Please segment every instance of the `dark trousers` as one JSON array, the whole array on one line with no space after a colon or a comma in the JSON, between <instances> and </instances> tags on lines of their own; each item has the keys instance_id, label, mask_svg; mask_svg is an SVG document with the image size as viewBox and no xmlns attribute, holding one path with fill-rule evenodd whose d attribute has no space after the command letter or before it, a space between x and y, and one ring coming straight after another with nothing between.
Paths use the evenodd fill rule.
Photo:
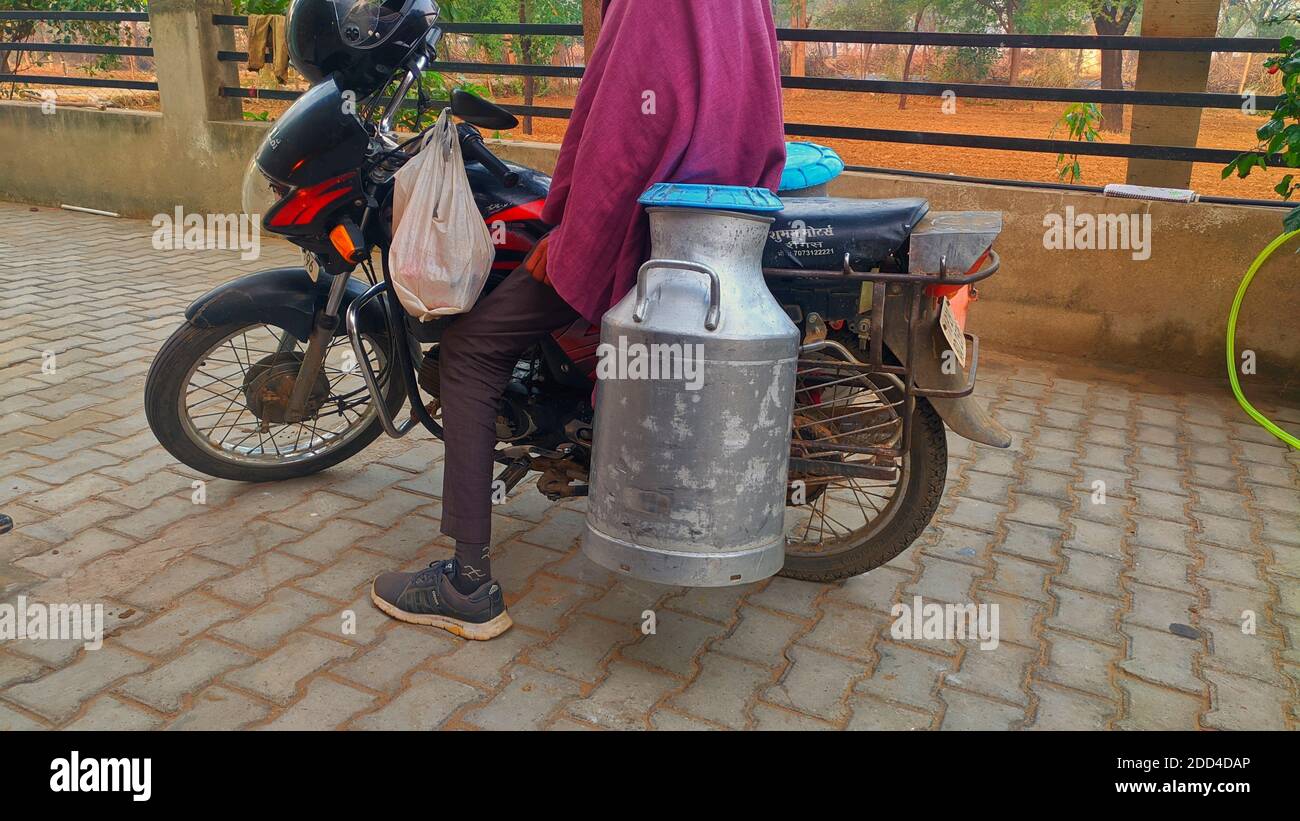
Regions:
<instances>
[{"instance_id":1,"label":"dark trousers","mask_svg":"<svg viewBox=\"0 0 1300 821\"><path fill-rule=\"evenodd\" d=\"M522 265L446 330L441 339L439 356L440 388L445 444L442 533L462 542L489 543L491 532L491 487L494 469L493 454L496 444L496 421L500 400L521 355L546 335L577 320L579 316L550 286L536 282Z\"/></svg>"}]
</instances>

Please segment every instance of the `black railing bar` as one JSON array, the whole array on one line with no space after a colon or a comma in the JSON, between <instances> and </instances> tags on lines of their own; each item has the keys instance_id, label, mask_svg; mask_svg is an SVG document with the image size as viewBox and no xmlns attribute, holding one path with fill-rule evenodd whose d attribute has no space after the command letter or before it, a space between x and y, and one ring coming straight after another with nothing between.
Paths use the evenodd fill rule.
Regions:
<instances>
[{"instance_id":1,"label":"black railing bar","mask_svg":"<svg viewBox=\"0 0 1300 821\"><path fill-rule=\"evenodd\" d=\"M531 64L502 64L470 62L436 61L429 66L433 71L442 70L462 72L462 73L535 76L580 79L585 71L583 66L551 66Z\"/></svg>"},{"instance_id":2,"label":"black railing bar","mask_svg":"<svg viewBox=\"0 0 1300 821\"><path fill-rule=\"evenodd\" d=\"M1123 143L1110 143L973 135L945 132L929 132L786 123L785 133L792 136L819 137L878 142L924 145L940 145L952 147L1054 154L1079 155L1226 164L1242 152L1233 150ZM1282 157L1274 155L1269 162L1281 166Z\"/></svg>"},{"instance_id":3,"label":"black railing bar","mask_svg":"<svg viewBox=\"0 0 1300 821\"><path fill-rule=\"evenodd\" d=\"M1173 92L1111 89L1040 87L907 81L873 80L784 76L783 87L833 91L862 92L941 97L951 91L959 98L1073 102L1186 107L1240 109L1247 98L1241 95L1203 92ZM1253 97L1253 102L1259 111L1271 109L1284 98L1277 96Z\"/></svg>"},{"instance_id":4,"label":"black railing bar","mask_svg":"<svg viewBox=\"0 0 1300 821\"><path fill-rule=\"evenodd\" d=\"M18 11L0 10L0 20L34 20L38 21L57 20L68 20L134 22L148 22L149 16L147 12L101 12L59 11Z\"/></svg>"},{"instance_id":5,"label":"black railing bar","mask_svg":"<svg viewBox=\"0 0 1300 821\"><path fill-rule=\"evenodd\" d=\"M845 170L856 172L918 178L966 184L980 184L1004 187L1016 187L1076 193L1104 194L1104 187L1090 186L1057 182L992 178L908 169L853 165L846 165ZM1299 203L1276 200L1267 200L1201 195L1199 202L1214 204L1295 208Z\"/></svg>"},{"instance_id":6,"label":"black railing bar","mask_svg":"<svg viewBox=\"0 0 1300 821\"><path fill-rule=\"evenodd\" d=\"M134 90L157 91L158 87L156 82L150 81L138 81L110 79L40 75L14 74L0 74L0 82L10 83L52 85L59 85Z\"/></svg>"},{"instance_id":7,"label":"black railing bar","mask_svg":"<svg viewBox=\"0 0 1300 821\"><path fill-rule=\"evenodd\" d=\"M447 33L514 34L545 36L583 36L583 27L579 24L544 24L453 22L439 22L440 27ZM213 15L213 22L217 25L246 26L249 18L245 15L218 15Z\"/></svg>"},{"instance_id":8,"label":"black railing bar","mask_svg":"<svg viewBox=\"0 0 1300 821\"><path fill-rule=\"evenodd\" d=\"M1037 48L1139 51L1252 53L1274 53L1279 51L1279 40L1275 38L1233 38L1211 37L1191 38L1097 35L1024 35L932 32L907 32L863 30L809 29L778 28L778 39L785 41L855 43L886 45L919 45L956 47Z\"/></svg>"},{"instance_id":9,"label":"black railing bar","mask_svg":"<svg viewBox=\"0 0 1300 821\"><path fill-rule=\"evenodd\" d=\"M0 51L23 51L34 52L69 53L108 54L130 56L153 56L153 48L73 43L68 44L58 43L38 43L26 42L18 43L0 42Z\"/></svg>"},{"instance_id":10,"label":"black railing bar","mask_svg":"<svg viewBox=\"0 0 1300 821\"><path fill-rule=\"evenodd\" d=\"M221 96L249 99L262 99L288 101L298 98L304 92L289 90L247 88L239 87L222 87L218 90ZM566 119L572 114L572 108L531 106L508 104L498 104L503 108L513 113L546 118ZM450 101L445 99L432 99L427 101L428 109L450 105ZM418 103L412 99L401 107L414 110ZM380 98L379 103L386 103L388 99Z\"/></svg>"},{"instance_id":11,"label":"black railing bar","mask_svg":"<svg viewBox=\"0 0 1300 821\"><path fill-rule=\"evenodd\" d=\"M1240 109L1247 98L1241 95L1203 92L1175 92L1109 89L1014 86L990 84L973 84L783 76L783 87L835 91L941 97L950 91L969 99L1005 99L1030 101L1069 102L1199 108ZM432 68L471 74L506 76L530 76L581 79L584 69L580 67L448 61L432 63ZM1251 100L1259 111L1272 109L1283 99L1278 96L1262 96ZM219 51L218 60L229 62L247 61L247 52Z\"/></svg>"},{"instance_id":12,"label":"black railing bar","mask_svg":"<svg viewBox=\"0 0 1300 821\"><path fill-rule=\"evenodd\" d=\"M582 24L532 24L510 23L452 22L443 22L438 24L446 33L469 34L514 34L552 36L582 36L584 32Z\"/></svg>"},{"instance_id":13,"label":"black railing bar","mask_svg":"<svg viewBox=\"0 0 1300 821\"><path fill-rule=\"evenodd\" d=\"M530 76L581 79L584 67L578 66L571 67L530 64L508 64L446 61L431 63L430 70L506 76ZM231 51L217 51L218 61L231 62L245 62L248 57L247 52Z\"/></svg>"},{"instance_id":14,"label":"black railing bar","mask_svg":"<svg viewBox=\"0 0 1300 821\"><path fill-rule=\"evenodd\" d=\"M1098 35L979 34L938 32L900 32L894 31L778 28L778 39L785 41L859 43L903 45L964 46L1008 48L1040 48L1143 51L1254 53L1274 53L1280 49L1277 38L1186 38ZM515 34L550 36L581 36L584 28L579 24L555 24L444 22L440 26L448 33ZM213 15L214 24L223 25L247 25L247 15Z\"/></svg>"}]
</instances>

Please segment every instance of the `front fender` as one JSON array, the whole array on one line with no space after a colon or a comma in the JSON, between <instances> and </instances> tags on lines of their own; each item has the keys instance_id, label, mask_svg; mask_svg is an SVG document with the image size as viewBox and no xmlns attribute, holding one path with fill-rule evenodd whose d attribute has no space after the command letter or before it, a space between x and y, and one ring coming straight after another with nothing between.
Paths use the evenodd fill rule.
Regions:
<instances>
[{"instance_id":1,"label":"front fender","mask_svg":"<svg viewBox=\"0 0 1300 821\"><path fill-rule=\"evenodd\" d=\"M201 328L235 324L262 323L288 331L300 341L306 341L314 325L316 313L324 308L328 294L328 285L324 280L313 282L307 270L301 266L263 270L247 275L218 286L197 299L187 308L185 316L190 323ZM364 306L359 316L360 331L382 334L388 330L381 300L373 300ZM354 277L349 279L340 309L340 318L350 303L365 293L366 283ZM340 322L336 334L345 334L344 325Z\"/></svg>"}]
</instances>

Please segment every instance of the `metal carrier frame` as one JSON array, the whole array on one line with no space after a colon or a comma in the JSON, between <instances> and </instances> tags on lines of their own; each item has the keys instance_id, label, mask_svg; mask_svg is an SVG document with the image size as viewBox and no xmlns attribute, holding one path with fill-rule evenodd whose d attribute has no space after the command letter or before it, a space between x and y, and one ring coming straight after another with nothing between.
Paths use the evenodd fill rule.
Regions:
<instances>
[{"instance_id":1,"label":"metal carrier frame","mask_svg":"<svg viewBox=\"0 0 1300 821\"><path fill-rule=\"evenodd\" d=\"M864 362L837 342L825 339L826 327L816 315L810 313L808 325L821 324L810 329L814 341L801 345L798 369L844 369L854 374L838 383L873 375L886 375L902 392L901 403L889 403L884 407L902 406L902 429L898 446L856 445L844 442L820 441L803 445L803 457L791 453L790 468L814 476L847 476L888 481L897 478L897 467L810 458L809 449L830 454L870 456L892 460L902 458L910 451L916 397L954 399L969 396L974 390L978 371L979 337L966 332L970 360L966 385L956 390L924 387L916 384L913 359L923 333L931 331L920 321L922 298L929 286L967 286L988 278L1000 269L1000 257L992 249L983 257L984 263L976 272L952 276L943 263L936 275L908 272L858 272L851 268L847 254L841 271L813 271L802 269L764 268L764 277L872 283L868 359ZM390 329L398 335L394 340L396 368L402 375L409 398L419 396L413 373L414 357L409 345L417 345L403 322L392 321L402 311L391 290L386 258L381 268L383 278L352 303L345 312L344 323L363 376L373 396L384 396L376 374L369 368L359 329L360 310L370 301L384 296L383 307ZM886 364L884 340L885 307L890 284L901 286L906 292L894 296L907 299L907 348L902 366ZM387 434L399 439L419 423L441 437L441 427L417 399L411 399L411 417L399 424L381 401L377 405L378 414ZM841 361L809 359L802 355L825 350L836 351Z\"/></svg>"},{"instance_id":2,"label":"metal carrier frame","mask_svg":"<svg viewBox=\"0 0 1300 821\"><path fill-rule=\"evenodd\" d=\"M964 386L955 390L919 386L915 380L914 357L923 334L933 330L920 321L922 300L927 288L934 286L969 286L989 278L1000 269L1000 256L990 248L981 258L983 265L973 272L954 276L947 269L945 257L937 274L910 272L862 272L853 270L847 253L841 271L813 271L802 269L764 268L765 277L773 278L872 283L868 357L865 362L839 344L825 339L825 327L813 331L813 340L801 347L798 368L826 369L827 360L806 359L801 355L828 349L836 351L844 361L828 364L832 368L855 371L860 375L888 375L902 391L902 429L899 443L896 447L861 445L829 441L817 441L815 450L848 455L863 455L896 459L904 457L910 450L916 397L956 399L970 396L975 389L979 355L979 337L965 332L969 350L968 376ZM903 287L904 293L894 295L908 300L907 319L907 347L901 366L885 362L884 330L886 302L891 284ZM891 480L896 478L897 467L830 461L797 456L792 453L791 469L815 475L847 475L870 479Z\"/></svg>"}]
</instances>

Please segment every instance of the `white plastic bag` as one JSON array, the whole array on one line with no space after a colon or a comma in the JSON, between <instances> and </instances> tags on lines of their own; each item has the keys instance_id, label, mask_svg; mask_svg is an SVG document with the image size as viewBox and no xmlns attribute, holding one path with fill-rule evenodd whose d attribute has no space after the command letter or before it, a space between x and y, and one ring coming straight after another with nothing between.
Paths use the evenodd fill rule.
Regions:
<instances>
[{"instance_id":1,"label":"white plastic bag","mask_svg":"<svg viewBox=\"0 0 1300 821\"><path fill-rule=\"evenodd\" d=\"M394 211L394 236L389 252L390 275L398 297L408 313L422 321L468 311L476 301L488 277L495 252L488 229L474 201L465 170L457 133L446 109L426 135L420 152L395 174Z\"/></svg>"}]
</instances>

